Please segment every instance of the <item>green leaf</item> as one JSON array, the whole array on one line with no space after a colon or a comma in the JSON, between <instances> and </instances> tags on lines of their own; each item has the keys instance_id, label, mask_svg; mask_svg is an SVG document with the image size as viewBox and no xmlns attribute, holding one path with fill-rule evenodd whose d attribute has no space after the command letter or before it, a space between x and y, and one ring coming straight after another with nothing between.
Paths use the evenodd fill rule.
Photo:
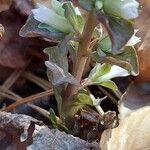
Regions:
<instances>
[{"instance_id":1,"label":"green leaf","mask_svg":"<svg viewBox=\"0 0 150 150\"><path fill-rule=\"evenodd\" d=\"M56 116L54 111L52 110L54 109L50 109L49 112L50 112L49 116L50 122L51 120L52 125L54 128L58 128L58 126Z\"/></svg>"},{"instance_id":2,"label":"green leaf","mask_svg":"<svg viewBox=\"0 0 150 150\"><path fill-rule=\"evenodd\" d=\"M119 53L120 53L121 48L127 43L134 33L134 29L132 23L126 20L119 18L112 17L110 16L106 17L103 13L99 11L95 11L97 18L101 24L102 23L104 25L108 33L112 43L112 53L116 54Z\"/></svg>"},{"instance_id":3,"label":"green leaf","mask_svg":"<svg viewBox=\"0 0 150 150\"><path fill-rule=\"evenodd\" d=\"M39 6L39 8L35 9L32 10L33 16L35 19L42 23L48 24L50 26L54 28L55 28L55 29L67 34L70 33L74 32L73 28L65 17L57 14L56 12L51 9L46 8L48 7L43 6Z\"/></svg>"},{"instance_id":4,"label":"green leaf","mask_svg":"<svg viewBox=\"0 0 150 150\"><path fill-rule=\"evenodd\" d=\"M91 99L90 96L87 95L83 93L79 93L79 95L78 93L76 99L77 99L75 103L73 104L80 105L80 104L87 105L91 105L92 107L93 104Z\"/></svg>"},{"instance_id":5,"label":"green leaf","mask_svg":"<svg viewBox=\"0 0 150 150\"><path fill-rule=\"evenodd\" d=\"M88 105L93 106L93 102L91 98L91 97L84 93L79 93L75 95L74 98L73 102L72 103L68 108L67 110L67 114L70 116L74 116L78 111L79 110L83 108L84 106Z\"/></svg>"},{"instance_id":6,"label":"green leaf","mask_svg":"<svg viewBox=\"0 0 150 150\"><path fill-rule=\"evenodd\" d=\"M118 49L119 50L127 43L134 33L134 29L132 23L127 21L123 19L121 19L109 17L109 25L111 30L112 40L112 52L117 53Z\"/></svg>"},{"instance_id":7,"label":"green leaf","mask_svg":"<svg viewBox=\"0 0 150 150\"><path fill-rule=\"evenodd\" d=\"M52 124L53 128L61 130L62 131L66 131L64 132L69 133L69 131L67 127L62 123L58 122L56 116L55 111L54 113L53 109L51 109L49 110L50 114L49 115L49 119Z\"/></svg>"},{"instance_id":8,"label":"green leaf","mask_svg":"<svg viewBox=\"0 0 150 150\"><path fill-rule=\"evenodd\" d=\"M105 54L106 53L112 52L111 51L112 44L110 38L108 36L104 38L98 43L97 50L97 51L99 54L102 50Z\"/></svg>"},{"instance_id":9,"label":"green leaf","mask_svg":"<svg viewBox=\"0 0 150 150\"><path fill-rule=\"evenodd\" d=\"M50 26L44 23L40 23L38 26L39 29L46 29L51 33L55 33L59 31Z\"/></svg>"},{"instance_id":10,"label":"green leaf","mask_svg":"<svg viewBox=\"0 0 150 150\"><path fill-rule=\"evenodd\" d=\"M68 71L68 62L66 52L62 53L64 52L60 52L62 51L56 46L52 47L49 47L44 49L44 53L46 53L49 57L49 61L55 63L60 67L66 72Z\"/></svg>"},{"instance_id":11,"label":"green leaf","mask_svg":"<svg viewBox=\"0 0 150 150\"><path fill-rule=\"evenodd\" d=\"M19 35L23 37L44 37L49 39L55 42L62 40L65 36L66 34L63 33L43 23L38 22L40 21L35 20L32 14L31 14L25 24L20 30Z\"/></svg>"},{"instance_id":12,"label":"green leaf","mask_svg":"<svg viewBox=\"0 0 150 150\"><path fill-rule=\"evenodd\" d=\"M109 64L101 64L103 65L99 64L96 64L96 65L91 71L88 78L90 78L93 82L98 78L101 76L102 76L108 73L109 71L110 73L111 65Z\"/></svg>"},{"instance_id":13,"label":"green leaf","mask_svg":"<svg viewBox=\"0 0 150 150\"><path fill-rule=\"evenodd\" d=\"M103 3L104 8L103 6L103 8L104 12L110 15L115 16L126 19L127 20L132 19L136 19L134 18L138 17L138 9L139 3L135 0L116 0L112 2L112 0L104 0Z\"/></svg>"},{"instance_id":14,"label":"green leaf","mask_svg":"<svg viewBox=\"0 0 150 150\"><path fill-rule=\"evenodd\" d=\"M136 76L139 74L139 66L138 57L136 51L133 47L129 46L128 46L124 49L123 53L116 55L116 63L118 63L117 65L118 65L128 70L131 74L131 75ZM122 62L121 64L120 62L120 65L118 60L121 60ZM124 62L126 63L123 63Z\"/></svg>"},{"instance_id":15,"label":"green leaf","mask_svg":"<svg viewBox=\"0 0 150 150\"><path fill-rule=\"evenodd\" d=\"M58 47L48 47L50 48L46 48L44 51L49 57L49 61L46 61L45 64L46 65L48 70L47 69L47 74L49 79L52 83L52 84L56 86L56 85L60 85L66 83L75 84L79 84L77 80L68 72L68 66L67 53L62 53L59 49Z\"/></svg>"},{"instance_id":16,"label":"green leaf","mask_svg":"<svg viewBox=\"0 0 150 150\"><path fill-rule=\"evenodd\" d=\"M73 6L72 6L71 2L67 2L63 4L63 8L65 9L65 16L73 27L75 31L80 31L81 32L83 28L83 20L82 16L77 15L75 11Z\"/></svg>"},{"instance_id":17,"label":"green leaf","mask_svg":"<svg viewBox=\"0 0 150 150\"><path fill-rule=\"evenodd\" d=\"M119 88L117 86L113 81L109 80L110 81L105 81L98 83L98 85L111 89L114 91L115 91Z\"/></svg>"},{"instance_id":18,"label":"green leaf","mask_svg":"<svg viewBox=\"0 0 150 150\"><path fill-rule=\"evenodd\" d=\"M139 74L139 66L138 59L136 51L133 47L129 46L128 46L126 47L125 47L122 53L115 55L114 55L110 53L105 53L105 56L101 56L99 52L94 52L92 56L92 57L96 62L103 63L101 62L105 63L108 63L113 65L117 65L127 70L128 70L128 71L131 75L136 76ZM98 49L97 49L98 51L100 50Z\"/></svg>"}]
</instances>

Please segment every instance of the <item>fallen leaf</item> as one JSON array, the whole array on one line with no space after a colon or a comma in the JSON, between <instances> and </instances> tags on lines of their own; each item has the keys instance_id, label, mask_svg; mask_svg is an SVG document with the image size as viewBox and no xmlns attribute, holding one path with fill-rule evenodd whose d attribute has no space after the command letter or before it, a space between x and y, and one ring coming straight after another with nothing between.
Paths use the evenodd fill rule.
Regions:
<instances>
[{"instance_id":1,"label":"fallen leaf","mask_svg":"<svg viewBox=\"0 0 150 150\"><path fill-rule=\"evenodd\" d=\"M0 41L0 63L1 65L13 68L19 68L23 67L26 63L27 59L25 55L25 44L21 37L20 38L18 34L20 27L21 27L23 22L22 21L24 18L13 8L12 8L8 10L10 11L2 12L1 11L0 18L1 22L5 28L5 32L3 37Z\"/></svg>"},{"instance_id":2,"label":"fallen leaf","mask_svg":"<svg viewBox=\"0 0 150 150\"><path fill-rule=\"evenodd\" d=\"M30 53L32 56L32 52L33 50L38 53L38 50L40 50L46 47L49 44L44 45L46 42L37 38L31 39L23 38L20 36L19 35L19 31L22 26L25 22L27 18L25 15L20 14L20 11L14 7L14 3L13 3L11 8L7 11L3 12L0 13L0 21L1 23L4 27L5 28L5 32L0 40L0 65L7 67L14 68L20 68L24 67L30 58Z\"/></svg>"},{"instance_id":3,"label":"fallen leaf","mask_svg":"<svg viewBox=\"0 0 150 150\"><path fill-rule=\"evenodd\" d=\"M119 106L119 110L120 114L119 113L120 119L122 119L131 113L143 107L145 107L149 105L150 105L150 83L146 82L144 83L139 83L141 84L135 83L131 83L131 84L128 88L127 90L123 95L120 102Z\"/></svg>"},{"instance_id":4,"label":"fallen leaf","mask_svg":"<svg viewBox=\"0 0 150 150\"><path fill-rule=\"evenodd\" d=\"M8 10L11 5L12 1L13 0L0 0L0 12Z\"/></svg>"},{"instance_id":5,"label":"fallen leaf","mask_svg":"<svg viewBox=\"0 0 150 150\"><path fill-rule=\"evenodd\" d=\"M137 111L131 113L130 116L126 117L122 120L121 119L120 124L117 128L110 130L106 130L102 135L100 143L100 146L102 150L146 150L150 149L150 125L149 127L150 121L150 106L149 106L142 108L137 110Z\"/></svg>"},{"instance_id":6,"label":"fallen leaf","mask_svg":"<svg viewBox=\"0 0 150 150\"><path fill-rule=\"evenodd\" d=\"M136 78L137 82L150 81L150 58L149 60L150 52L150 32L149 28L150 22L150 1L144 0L140 0L141 6L142 4L142 9L140 14L138 18L136 19L135 28L136 28L140 31L137 32L137 36L141 37L142 39L142 43L137 45L137 51L139 59L140 71L140 73L138 77Z\"/></svg>"},{"instance_id":7,"label":"fallen leaf","mask_svg":"<svg viewBox=\"0 0 150 150\"><path fill-rule=\"evenodd\" d=\"M100 143L100 147L104 150L139 150L150 149L150 125L149 127L150 121L150 83L145 82L147 83L139 83L141 84L133 83L131 84L125 94L122 96L121 101L119 105L119 112L120 112L119 116L120 120L119 125L117 128L110 130L106 130L102 135Z\"/></svg>"},{"instance_id":8,"label":"fallen leaf","mask_svg":"<svg viewBox=\"0 0 150 150\"><path fill-rule=\"evenodd\" d=\"M148 30L148 33L147 33L145 38L144 38L143 42L137 51L139 60L140 73L138 77L135 79L139 82L150 81L150 58L149 60L150 54L150 30Z\"/></svg>"}]
</instances>

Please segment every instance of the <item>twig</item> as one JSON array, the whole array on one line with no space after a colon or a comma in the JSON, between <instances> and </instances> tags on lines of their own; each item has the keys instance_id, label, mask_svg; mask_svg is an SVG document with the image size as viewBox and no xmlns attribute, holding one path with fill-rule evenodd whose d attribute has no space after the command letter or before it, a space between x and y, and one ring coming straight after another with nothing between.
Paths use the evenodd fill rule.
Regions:
<instances>
[{"instance_id":1,"label":"twig","mask_svg":"<svg viewBox=\"0 0 150 150\"><path fill-rule=\"evenodd\" d=\"M48 90L43 92L27 97L22 99L22 98L17 100L17 101L10 105L4 109L1 110L4 111L8 112L21 105L32 102L36 100L46 96L53 95L53 90Z\"/></svg>"}]
</instances>

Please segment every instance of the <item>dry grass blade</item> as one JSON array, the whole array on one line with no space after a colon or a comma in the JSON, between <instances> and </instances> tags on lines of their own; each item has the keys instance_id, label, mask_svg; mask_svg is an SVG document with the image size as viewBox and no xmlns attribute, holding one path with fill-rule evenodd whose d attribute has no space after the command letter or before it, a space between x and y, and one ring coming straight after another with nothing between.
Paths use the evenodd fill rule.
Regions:
<instances>
[{"instance_id":1,"label":"dry grass blade","mask_svg":"<svg viewBox=\"0 0 150 150\"><path fill-rule=\"evenodd\" d=\"M21 69L17 69L13 71L13 72L4 83L1 87L1 90L6 92L7 90L8 92L9 88L11 88L11 87L16 81L24 71L27 66L28 65L30 61L28 61L26 65ZM1 101L4 99L2 98L6 96L2 96L1 98L0 96L0 101ZM9 94L11 95L10 92Z\"/></svg>"},{"instance_id":2,"label":"dry grass blade","mask_svg":"<svg viewBox=\"0 0 150 150\"><path fill-rule=\"evenodd\" d=\"M117 98L116 100L108 91L101 87L98 87L100 91L106 95L115 105L119 105L118 104Z\"/></svg>"},{"instance_id":3,"label":"dry grass blade","mask_svg":"<svg viewBox=\"0 0 150 150\"><path fill-rule=\"evenodd\" d=\"M28 97L21 99L19 99L15 102L4 109L2 109L2 111L6 111L7 112L11 111L15 108L21 105L29 103L34 101L35 100L39 99L43 97L53 95L53 90L49 90L42 92Z\"/></svg>"},{"instance_id":4,"label":"dry grass blade","mask_svg":"<svg viewBox=\"0 0 150 150\"><path fill-rule=\"evenodd\" d=\"M50 84L50 82L35 75L29 72L24 72L22 75L23 77L32 82L36 84L45 90L51 89L52 87Z\"/></svg>"}]
</instances>

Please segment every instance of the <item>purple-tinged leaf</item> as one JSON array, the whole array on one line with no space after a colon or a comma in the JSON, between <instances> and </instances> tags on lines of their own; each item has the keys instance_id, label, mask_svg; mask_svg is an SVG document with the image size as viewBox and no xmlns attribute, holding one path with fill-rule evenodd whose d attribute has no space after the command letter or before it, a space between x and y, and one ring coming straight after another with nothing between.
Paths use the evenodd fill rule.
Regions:
<instances>
[{"instance_id":1,"label":"purple-tinged leaf","mask_svg":"<svg viewBox=\"0 0 150 150\"><path fill-rule=\"evenodd\" d=\"M38 21L34 19L33 15L30 15L27 21L26 20L26 24L21 28L20 33L19 31L20 36L25 37L44 37L51 40L55 42L62 40L65 36L65 34L52 28L52 27L45 25L44 27L44 24L40 25L42 24Z\"/></svg>"},{"instance_id":2,"label":"purple-tinged leaf","mask_svg":"<svg viewBox=\"0 0 150 150\"><path fill-rule=\"evenodd\" d=\"M111 17L107 17L102 13L99 11L95 11L96 16L100 23L102 23L105 27L106 28L111 40L112 44L112 53L117 54L115 53L120 53L120 51L125 44L127 43L134 33L134 29L132 23L126 20L119 18Z\"/></svg>"}]
</instances>

